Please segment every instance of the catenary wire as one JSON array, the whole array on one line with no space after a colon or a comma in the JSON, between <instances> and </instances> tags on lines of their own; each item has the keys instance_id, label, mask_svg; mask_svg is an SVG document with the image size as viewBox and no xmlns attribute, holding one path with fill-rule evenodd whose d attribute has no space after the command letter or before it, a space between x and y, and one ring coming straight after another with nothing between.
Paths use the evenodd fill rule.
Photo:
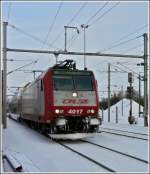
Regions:
<instances>
[{"instance_id":1,"label":"catenary wire","mask_svg":"<svg viewBox=\"0 0 150 174\"><path fill-rule=\"evenodd\" d=\"M106 11L96 19L92 22L87 25L91 26L95 24L95 23L101 19L108 13L118 5L119 5L120 2L116 2L118 3L114 3L116 4L114 5ZM73 38L69 38L71 39L67 42L71 42L70 45L71 47L72 43L71 41L73 41L78 38L78 35L76 34L71 37ZM104 7L107 5L105 2ZM101 10L103 9L102 7Z\"/></svg>"},{"instance_id":2,"label":"catenary wire","mask_svg":"<svg viewBox=\"0 0 150 174\"><path fill-rule=\"evenodd\" d=\"M130 48L127 50L121 53L121 54L125 54L130 51L142 46L143 46L143 44L139 44L141 45L138 45L134 47ZM107 60L103 60L102 62L95 65L93 66L98 66L99 64L103 64L101 63L106 61ZM133 62L134 62L138 60L130 60ZM93 67L92 65L91 67Z\"/></svg>"},{"instance_id":3,"label":"catenary wire","mask_svg":"<svg viewBox=\"0 0 150 174\"><path fill-rule=\"evenodd\" d=\"M25 35L31 38L36 41L41 43L52 47L53 46L48 43L46 43L41 39L27 32L20 28L15 26L16 25L8 24L8 26L9 26L19 32L20 32Z\"/></svg>"},{"instance_id":4,"label":"catenary wire","mask_svg":"<svg viewBox=\"0 0 150 174\"><path fill-rule=\"evenodd\" d=\"M144 45L143 44L139 44L135 46L131 48L130 48L127 50L123 52L122 53L122 54L127 53L133 50L135 50L135 49L140 47Z\"/></svg>"},{"instance_id":5,"label":"catenary wire","mask_svg":"<svg viewBox=\"0 0 150 174\"><path fill-rule=\"evenodd\" d=\"M107 49L107 50L110 49L108 50L115 48L119 46L127 43L137 39L143 36L144 35L139 35L135 37L121 42L112 46ZM105 49L105 51L106 51L106 50ZM101 51L100 50L100 52L101 52Z\"/></svg>"},{"instance_id":6,"label":"catenary wire","mask_svg":"<svg viewBox=\"0 0 150 174\"><path fill-rule=\"evenodd\" d=\"M45 44L48 40L50 34L54 26L58 15L62 7L63 3L62 0L59 5L53 20L50 26L49 25L49 29L44 41L43 48ZM51 45L51 44L50 43L50 45Z\"/></svg>"},{"instance_id":7,"label":"catenary wire","mask_svg":"<svg viewBox=\"0 0 150 174\"><path fill-rule=\"evenodd\" d=\"M8 59L6 60L11 62L18 61L24 61L22 62L32 61L30 60L26 60L14 59Z\"/></svg>"},{"instance_id":8,"label":"catenary wire","mask_svg":"<svg viewBox=\"0 0 150 174\"><path fill-rule=\"evenodd\" d=\"M113 9L121 3L119 2L116 3L110 8L104 12L101 16L96 19L90 24L89 25L89 26L93 25L107 14Z\"/></svg>"},{"instance_id":9,"label":"catenary wire","mask_svg":"<svg viewBox=\"0 0 150 174\"><path fill-rule=\"evenodd\" d=\"M50 26L49 27L48 32L45 38L44 42L41 47L40 49L43 49L45 45L47 42L49 36L51 32L56 21L58 15L62 7L63 3L62 0L59 5L53 20ZM38 58L37 62L38 62L40 58ZM53 45L49 46L52 47L52 46Z\"/></svg>"},{"instance_id":10,"label":"catenary wire","mask_svg":"<svg viewBox=\"0 0 150 174\"><path fill-rule=\"evenodd\" d=\"M7 22L9 22L10 18L10 15L12 7L12 2L9 2L8 7Z\"/></svg>"},{"instance_id":11,"label":"catenary wire","mask_svg":"<svg viewBox=\"0 0 150 174\"><path fill-rule=\"evenodd\" d=\"M139 74L128 67L124 65L119 62L116 63L131 71L135 74L139 76Z\"/></svg>"},{"instance_id":12,"label":"catenary wire","mask_svg":"<svg viewBox=\"0 0 150 174\"><path fill-rule=\"evenodd\" d=\"M82 5L81 6L79 9L74 15L71 19L67 24L68 25L70 25L79 15L86 6L88 2L86 2ZM51 43L51 45L54 45L56 42L60 37L63 33L64 29L62 29L58 35L56 37Z\"/></svg>"},{"instance_id":13,"label":"catenary wire","mask_svg":"<svg viewBox=\"0 0 150 174\"><path fill-rule=\"evenodd\" d=\"M30 63L24 65L20 67L15 69L8 72L7 75L8 75L20 69L33 64L37 63L37 60L36 60L34 61L33 61Z\"/></svg>"},{"instance_id":14,"label":"catenary wire","mask_svg":"<svg viewBox=\"0 0 150 174\"><path fill-rule=\"evenodd\" d=\"M94 12L94 16L93 14L87 21L86 24L89 24L90 21L101 12L104 8L109 2L107 2L97 10L95 14Z\"/></svg>"},{"instance_id":15,"label":"catenary wire","mask_svg":"<svg viewBox=\"0 0 150 174\"><path fill-rule=\"evenodd\" d=\"M149 26L146 24L144 25L143 26L136 29L132 32L129 33L125 35L119 39L113 42L112 43L110 47L114 45L114 44L121 43L119 42L129 37L130 36L135 34L147 27ZM109 46L108 48L104 48L103 50L100 51L105 51L109 50Z\"/></svg>"},{"instance_id":16,"label":"catenary wire","mask_svg":"<svg viewBox=\"0 0 150 174\"><path fill-rule=\"evenodd\" d=\"M93 14L95 15L93 15L87 20L86 24L87 26L89 22L103 10L105 6L106 7L107 6L109 2L106 2L105 4L96 11L97 12ZM73 40L73 39L78 37L77 33L76 35L75 33L68 41L68 43ZM71 44L70 43L70 45L71 45Z\"/></svg>"}]
</instances>

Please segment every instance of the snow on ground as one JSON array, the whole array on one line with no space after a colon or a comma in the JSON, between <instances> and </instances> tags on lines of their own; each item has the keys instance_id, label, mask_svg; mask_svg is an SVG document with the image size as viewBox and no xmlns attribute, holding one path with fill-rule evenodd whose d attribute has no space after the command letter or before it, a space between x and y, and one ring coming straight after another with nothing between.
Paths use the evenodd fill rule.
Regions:
<instances>
[{"instance_id":1,"label":"snow on ground","mask_svg":"<svg viewBox=\"0 0 150 174\"><path fill-rule=\"evenodd\" d=\"M47 138L35 131L12 120L8 118L8 128L3 130L2 135L2 151L7 152L14 155L19 161L21 159L24 168L31 172L106 172L106 170L94 164L65 148ZM98 148L79 141L66 141L67 145L72 147L94 159L99 161L108 166L118 171L131 172L147 172L148 164L142 164L138 161L133 161L129 158L119 156L118 154L107 152L103 149ZM88 138L87 140L119 151L133 155L143 159L148 160L148 141L139 140L105 133L101 133L92 138ZM130 126L133 131L135 127L138 131L142 130L144 134L148 129L140 126L136 126L124 124L123 129L128 130ZM117 127L120 130L121 124L109 123L110 127L109 128ZM103 126L109 126L105 122Z\"/></svg>"},{"instance_id":2,"label":"snow on ground","mask_svg":"<svg viewBox=\"0 0 150 174\"><path fill-rule=\"evenodd\" d=\"M17 160L21 161L23 165L25 171L34 172L106 172L106 170L94 164L72 152L59 145L35 131L12 120L8 118L8 128L2 131L2 150L9 153L14 155ZM128 158L121 158L118 154L107 152L103 149L98 149L97 147L82 143L77 141L70 142L66 144L72 147L94 159L100 161L104 164L109 166L109 167L117 169L117 171L128 172L147 172L148 165L144 164L143 166L140 162L133 161ZM144 127L144 121L143 117L138 118L138 104L133 101L133 114L138 120L138 124L134 124L130 125L128 122L130 103L129 99L123 99L124 108L123 117L121 112L122 104L121 100L110 108L110 122L108 122L108 112L106 109L104 112L103 122L100 128L109 128L138 133L143 133L148 135L148 127ZM104 146L110 148L135 156L148 161L148 141L147 141L110 134L103 132L97 135L93 138L87 138L87 140ZM115 123L116 117L116 106L118 106L118 124ZM141 105L141 111L143 111L143 107ZM4 166L6 169L6 161ZM8 169L4 171L9 171L9 166Z\"/></svg>"},{"instance_id":3,"label":"snow on ground","mask_svg":"<svg viewBox=\"0 0 150 174\"><path fill-rule=\"evenodd\" d=\"M141 162L137 160L133 160L132 158L122 155L119 154L115 152L110 151L106 149L97 147L97 146L90 145L86 143L80 143L80 147L78 143L76 143L68 142L64 144L66 144L70 147L80 152L81 153L83 153L95 160L100 162L105 165L108 166L115 171L126 172L147 172L148 170L148 164ZM96 138L96 142L98 142L97 139L100 142L106 139L106 136L104 134L103 137L100 141L101 136L97 137ZM111 139L105 145L105 147L111 146L113 139L109 137L107 137L107 138ZM124 145L123 145L120 151L123 151L130 154L132 150L126 152L127 149L124 150ZM114 143L122 145L120 142L120 140L119 140ZM138 146L137 150L139 150L140 146L142 144L138 143L137 142ZM126 146L127 144L128 148L131 148L131 146L128 145L128 142L126 142ZM145 148L147 146L141 146ZM132 147L133 148L133 144L131 143L129 144L132 144ZM116 149L115 145L114 148L115 149ZM136 148L135 145L134 148Z\"/></svg>"},{"instance_id":4,"label":"snow on ground","mask_svg":"<svg viewBox=\"0 0 150 174\"><path fill-rule=\"evenodd\" d=\"M114 129L118 130L116 129L120 130L133 132L137 133L141 133L148 134L148 127L144 127L142 124L141 126L138 124L133 124L125 123L121 123L115 124L117 123L103 121L101 126L99 127L102 128L100 127L105 128L109 128Z\"/></svg>"},{"instance_id":5,"label":"snow on ground","mask_svg":"<svg viewBox=\"0 0 150 174\"><path fill-rule=\"evenodd\" d=\"M7 172L5 173L13 172L13 170L8 161L4 158L3 161L3 168L0 170L2 170L1 173Z\"/></svg>"},{"instance_id":6,"label":"snow on ground","mask_svg":"<svg viewBox=\"0 0 150 174\"><path fill-rule=\"evenodd\" d=\"M123 116L122 113L122 100L121 100L117 103L114 105L110 107L110 122L115 123L116 121L116 105L118 108L118 123L125 124L129 124L128 121L129 112L130 106L130 100L128 99L123 99ZM144 126L144 120L142 116L139 119L138 115L139 109L139 104L134 101L132 101L132 114L136 119L138 121L137 125L142 126ZM103 118L104 122L107 122L108 120L108 108L107 110L104 110L103 114L104 112ZM141 111L143 111L143 107L141 105Z\"/></svg>"},{"instance_id":7,"label":"snow on ground","mask_svg":"<svg viewBox=\"0 0 150 174\"><path fill-rule=\"evenodd\" d=\"M148 141L138 140L140 139L134 139L126 137L115 135L110 134L103 132L99 134L98 134L93 138L88 138L88 141L90 141L101 145L110 148L115 149L122 152L127 153L140 158L148 161ZM111 128L113 127L108 127ZM141 150L142 148L142 152Z\"/></svg>"},{"instance_id":8,"label":"snow on ground","mask_svg":"<svg viewBox=\"0 0 150 174\"><path fill-rule=\"evenodd\" d=\"M2 135L2 148L4 152L6 151L10 151L14 154L15 153L19 154L27 159L32 162L34 166L37 170L36 172L94 172L98 171L99 172L105 172L106 170L95 165L87 160L86 160L78 155L53 142L49 139L45 137L37 132L10 119L8 119L8 128L3 130ZM27 163L25 160L25 165L27 168ZM32 168L30 172L34 172L35 172L35 170L33 171Z\"/></svg>"}]
</instances>

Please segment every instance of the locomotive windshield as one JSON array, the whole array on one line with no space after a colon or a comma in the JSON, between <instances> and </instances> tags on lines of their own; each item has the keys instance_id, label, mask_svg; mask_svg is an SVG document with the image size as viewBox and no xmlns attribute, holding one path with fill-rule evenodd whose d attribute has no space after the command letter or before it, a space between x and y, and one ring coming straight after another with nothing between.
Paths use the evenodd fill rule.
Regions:
<instances>
[{"instance_id":1,"label":"locomotive windshield","mask_svg":"<svg viewBox=\"0 0 150 174\"><path fill-rule=\"evenodd\" d=\"M54 86L55 90L79 90L83 91L83 90L87 91L91 91L93 90L93 86L92 79L91 75L54 75Z\"/></svg>"},{"instance_id":2,"label":"locomotive windshield","mask_svg":"<svg viewBox=\"0 0 150 174\"><path fill-rule=\"evenodd\" d=\"M55 75L57 76L54 76L54 86L55 90L73 90L74 88L72 77L72 76L59 75Z\"/></svg>"},{"instance_id":3,"label":"locomotive windshield","mask_svg":"<svg viewBox=\"0 0 150 174\"><path fill-rule=\"evenodd\" d=\"M76 91L77 90L86 90L90 91L94 89L93 88L91 76L77 75L79 76L73 76L74 83Z\"/></svg>"}]
</instances>

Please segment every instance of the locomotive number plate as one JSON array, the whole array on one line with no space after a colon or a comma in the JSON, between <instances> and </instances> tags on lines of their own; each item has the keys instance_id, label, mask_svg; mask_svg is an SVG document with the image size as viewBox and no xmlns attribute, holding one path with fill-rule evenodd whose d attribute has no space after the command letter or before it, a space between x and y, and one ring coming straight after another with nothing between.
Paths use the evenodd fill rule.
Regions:
<instances>
[{"instance_id":1,"label":"locomotive number plate","mask_svg":"<svg viewBox=\"0 0 150 174\"><path fill-rule=\"evenodd\" d=\"M82 114L83 113L83 109L71 109L67 112L70 114Z\"/></svg>"}]
</instances>

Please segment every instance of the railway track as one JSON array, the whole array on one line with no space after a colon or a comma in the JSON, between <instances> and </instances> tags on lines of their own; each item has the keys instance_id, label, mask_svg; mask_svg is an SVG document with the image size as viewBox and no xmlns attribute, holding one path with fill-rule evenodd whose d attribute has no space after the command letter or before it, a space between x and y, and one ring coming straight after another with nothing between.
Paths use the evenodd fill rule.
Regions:
<instances>
[{"instance_id":1,"label":"railway track","mask_svg":"<svg viewBox=\"0 0 150 174\"><path fill-rule=\"evenodd\" d=\"M130 154L127 154L111 148L103 146L102 145L91 142L84 140L78 140L79 142L83 142L91 145L86 149L90 149L87 151L83 151L82 148L82 146L84 150L84 144L81 143L80 149L79 146L75 146L75 144L71 142L71 144L67 144L67 142L64 143L64 141L56 140L52 139L52 140L60 145L76 154L92 163L109 172L114 172L121 171L118 169L118 165L117 167L112 166L114 165L110 165L111 163L109 162L113 160L113 156L117 156L116 155L124 161L128 161L128 157L130 162L136 163L136 161L142 165L147 165L148 163L149 162L145 160ZM101 151L104 156L106 152L106 157L110 152L110 156L106 158L109 160L107 161L102 161L100 160L102 159L98 158L101 154ZM97 152L96 156L93 156L91 152L92 152L92 149L96 149L93 146L97 147ZM47 137L49 138L48 135ZM85 147L87 147L86 145ZM122 164L124 164L123 162ZM107 163L104 163L105 162Z\"/></svg>"},{"instance_id":2,"label":"railway track","mask_svg":"<svg viewBox=\"0 0 150 174\"><path fill-rule=\"evenodd\" d=\"M136 134L130 133L127 131L125 132L128 134L122 134L123 131L114 130L106 128L99 128L102 130L97 133L102 133L102 132L116 135L120 136L124 136L125 137L138 139L142 140L146 140L147 142L148 138L146 138L146 135L142 136L144 135L140 136L142 135L138 136L134 135Z\"/></svg>"},{"instance_id":3,"label":"railway track","mask_svg":"<svg viewBox=\"0 0 150 174\"><path fill-rule=\"evenodd\" d=\"M98 147L109 150L110 151L123 155L134 159L145 163L148 164L148 161L137 157L129 154L127 154L123 152L121 152L117 150L104 146L102 146L102 145L91 142L85 140L81 140L79 141L84 142L90 144L91 144Z\"/></svg>"},{"instance_id":4,"label":"railway track","mask_svg":"<svg viewBox=\"0 0 150 174\"><path fill-rule=\"evenodd\" d=\"M115 170L99 162L95 160L80 152L72 148L61 142L57 140L52 140L54 141L67 149L75 153L84 158L97 165L100 167L101 167L109 171L110 172L117 172Z\"/></svg>"},{"instance_id":5,"label":"railway track","mask_svg":"<svg viewBox=\"0 0 150 174\"><path fill-rule=\"evenodd\" d=\"M73 152L95 164L103 168L109 172L112 172L125 171L128 165L127 165L124 167L114 166L111 161L115 158L110 157L113 156L117 156L119 157L121 161L120 165L123 166L128 160L133 166L133 168L135 168L135 164L138 163L141 165L145 165L146 166L148 165L148 161L140 158L133 155L122 152L111 148L107 147L91 142L84 140L79 140L79 142L82 142L86 144L85 145L81 143L81 144L80 148L73 143L70 144L70 141L64 143L64 141L52 140L54 141L67 149ZM94 145L95 146L100 150L97 150L96 156L93 156L92 151L92 149L95 149ZM102 155L107 156L107 159L103 160L98 156ZM89 150L87 151L83 148L85 147L88 147L85 149ZM89 144L91 146L86 146ZM106 155L111 154L108 156Z\"/></svg>"},{"instance_id":6,"label":"railway track","mask_svg":"<svg viewBox=\"0 0 150 174\"><path fill-rule=\"evenodd\" d=\"M145 135L143 136L149 136L146 134L141 134L132 132L119 130L115 129L105 128L101 128L101 131L97 132L99 133L103 133L101 132L112 134L126 137L139 139L144 140L146 140L147 142L148 138L138 137L139 136L134 136L127 134L129 135L125 134L121 134L117 132L122 132L130 133L131 135L131 133L134 134L143 135L141 136ZM16 119L12 118L9 119L11 119L17 122L18 122ZM112 132L112 130L115 131L116 131L116 132Z\"/></svg>"},{"instance_id":7,"label":"railway track","mask_svg":"<svg viewBox=\"0 0 150 174\"><path fill-rule=\"evenodd\" d=\"M123 136L131 138L134 138L144 140L148 140L148 138L140 137L136 136L132 136L134 135L147 136L149 135L147 134L137 133L128 131L118 130L118 129L104 128L101 127L100 129L102 130L97 133L99 133L103 132L116 135ZM19 121L11 117L9 118L17 122ZM128 133L128 135L126 134L122 134L117 132L121 132ZM114 131L116 132L111 132ZM131 135L132 133L133 135Z\"/></svg>"},{"instance_id":8,"label":"railway track","mask_svg":"<svg viewBox=\"0 0 150 174\"><path fill-rule=\"evenodd\" d=\"M128 131L117 129L107 128L103 128L102 126L102 129L112 130L122 132L130 133L138 135L143 135L148 136L148 134L136 132Z\"/></svg>"},{"instance_id":9,"label":"railway track","mask_svg":"<svg viewBox=\"0 0 150 174\"><path fill-rule=\"evenodd\" d=\"M57 143L62 146L71 151L77 154L87 160L91 162L104 169L108 171L109 172L114 172L116 171L103 164L91 158L84 154L79 152L72 148L66 145L60 141L58 140L56 140L50 137L49 135L43 134L45 137L49 138L56 143ZM18 123L18 121L12 118L11 117L12 120Z\"/></svg>"}]
</instances>

